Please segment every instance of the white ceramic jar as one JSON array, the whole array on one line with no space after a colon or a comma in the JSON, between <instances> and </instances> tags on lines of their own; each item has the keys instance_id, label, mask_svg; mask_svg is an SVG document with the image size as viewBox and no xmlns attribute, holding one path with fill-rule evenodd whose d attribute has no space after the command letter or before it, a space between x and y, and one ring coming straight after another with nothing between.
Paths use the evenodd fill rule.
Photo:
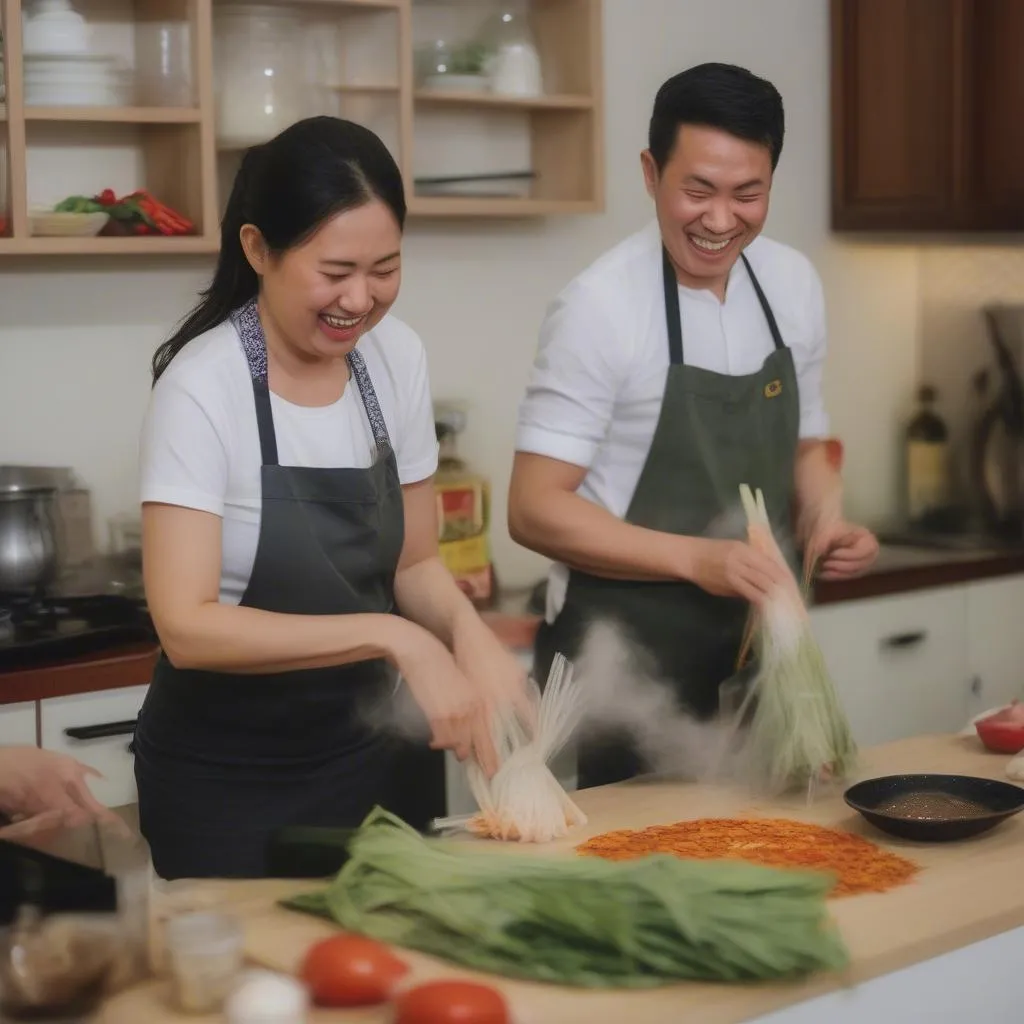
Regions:
<instances>
[{"instance_id":1,"label":"white ceramic jar","mask_svg":"<svg viewBox=\"0 0 1024 1024\"><path fill-rule=\"evenodd\" d=\"M216 131L218 141L223 147L244 148L265 142L303 116L303 77L301 65L301 23L296 12L284 7L232 4L215 7L215 57L217 104Z\"/></svg>"},{"instance_id":2,"label":"white ceramic jar","mask_svg":"<svg viewBox=\"0 0 1024 1024\"><path fill-rule=\"evenodd\" d=\"M48 55L83 55L89 52L89 30L84 18L73 9L69 0L37 0L30 15L23 24L23 52L27 55L43 54Z\"/></svg>"}]
</instances>

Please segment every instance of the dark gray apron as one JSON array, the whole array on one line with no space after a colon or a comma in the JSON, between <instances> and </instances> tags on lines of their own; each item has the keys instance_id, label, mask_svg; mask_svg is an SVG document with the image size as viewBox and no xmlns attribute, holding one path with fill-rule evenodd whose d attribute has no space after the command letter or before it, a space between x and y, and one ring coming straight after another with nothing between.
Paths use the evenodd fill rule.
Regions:
<instances>
[{"instance_id":1,"label":"dark gray apron","mask_svg":"<svg viewBox=\"0 0 1024 1024\"><path fill-rule=\"evenodd\" d=\"M663 250L663 277L670 360L662 406L651 447L625 518L635 525L677 535L702 536L726 513L739 517L737 536L746 536L738 489L742 483L762 489L775 531L789 537L799 423L799 401L793 356L782 340L773 312L745 256L743 260L776 346L758 372L737 377L684 364L677 276ZM717 714L719 685L734 675L749 608L744 600L714 596L690 582L647 582L609 579L574 570L569 575L565 604L554 623L541 625L535 647L535 677L545 679L556 650L571 659L578 655L588 624L599 620L616 622L647 651L657 676L672 684L679 704L702 719ZM620 781L644 772L648 767L627 736L608 734L583 740L579 749L578 782L580 789Z\"/></svg>"},{"instance_id":2,"label":"dark gray apron","mask_svg":"<svg viewBox=\"0 0 1024 1024\"><path fill-rule=\"evenodd\" d=\"M134 743L141 829L151 847L155 871L162 877L260 877L266 873L268 840L275 831L288 825L354 827L379 803L420 829L445 810L443 755L373 731L366 720L393 698L397 676L382 659L333 668L250 675L176 669L161 656L138 721ZM265 340L254 301L232 315L250 368L261 444L261 521L255 562L241 605L280 613L310 615L394 612L393 583L404 539L403 498L394 454L375 392L361 355L353 350L347 360L371 425L377 452L371 468L314 468L279 466L268 382Z\"/></svg>"}]
</instances>

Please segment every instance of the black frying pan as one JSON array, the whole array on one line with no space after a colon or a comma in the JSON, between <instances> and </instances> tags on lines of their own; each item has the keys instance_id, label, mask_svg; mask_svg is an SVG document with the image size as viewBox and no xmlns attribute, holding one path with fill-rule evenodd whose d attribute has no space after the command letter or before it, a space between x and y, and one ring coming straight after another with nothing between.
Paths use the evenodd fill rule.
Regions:
<instances>
[{"instance_id":1,"label":"black frying pan","mask_svg":"<svg viewBox=\"0 0 1024 1024\"><path fill-rule=\"evenodd\" d=\"M890 834L915 841L948 841L978 835L991 829L1007 818L1024 810L1024 788L1002 781L968 776L924 773L886 776L862 781L848 788L844 794L845 802L876 827Z\"/></svg>"}]
</instances>

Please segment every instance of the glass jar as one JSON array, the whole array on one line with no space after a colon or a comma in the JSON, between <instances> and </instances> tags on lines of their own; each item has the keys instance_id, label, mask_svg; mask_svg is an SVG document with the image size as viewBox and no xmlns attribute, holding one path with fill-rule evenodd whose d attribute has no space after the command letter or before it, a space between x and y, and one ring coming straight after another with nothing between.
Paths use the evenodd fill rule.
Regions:
<instances>
[{"instance_id":1,"label":"glass jar","mask_svg":"<svg viewBox=\"0 0 1024 1024\"><path fill-rule=\"evenodd\" d=\"M544 86L539 53L529 21L528 5L522 0L503 0L486 24L479 41L491 54L486 65L491 91L497 94L528 97L544 94Z\"/></svg>"},{"instance_id":2,"label":"glass jar","mask_svg":"<svg viewBox=\"0 0 1024 1024\"><path fill-rule=\"evenodd\" d=\"M301 62L301 23L297 13L284 7L227 4L215 6L215 56L217 105L216 132L219 144L228 148L245 148L265 142L303 116L303 78Z\"/></svg>"},{"instance_id":3,"label":"glass jar","mask_svg":"<svg viewBox=\"0 0 1024 1024\"><path fill-rule=\"evenodd\" d=\"M141 21L136 24L136 74L137 102L144 106L192 107L195 103L193 86L190 26L186 22L162 21Z\"/></svg>"}]
</instances>

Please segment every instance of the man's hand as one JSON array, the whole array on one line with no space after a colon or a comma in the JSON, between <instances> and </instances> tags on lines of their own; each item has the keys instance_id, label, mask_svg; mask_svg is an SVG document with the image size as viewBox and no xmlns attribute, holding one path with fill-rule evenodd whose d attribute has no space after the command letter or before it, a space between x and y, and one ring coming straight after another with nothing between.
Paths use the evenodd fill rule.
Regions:
<instances>
[{"instance_id":1,"label":"man's hand","mask_svg":"<svg viewBox=\"0 0 1024 1024\"><path fill-rule=\"evenodd\" d=\"M695 545L691 580L704 590L717 596L740 597L756 605L760 605L779 588L786 584L787 571L780 562L746 542L741 541L695 538L690 542Z\"/></svg>"},{"instance_id":2,"label":"man's hand","mask_svg":"<svg viewBox=\"0 0 1024 1024\"><path fill-rule=\"evenodd\" d=\"M32 826L21 829L11 825L14 835L22 831L33 832L45 826L75 828L97 819L117 825L123 824L115 814L98 802L90 790L86 780L88 776L101 777L99 773L69 756L29 746L0 747L0 811L19 822L32 821Z\"/></svg>"},{"instance_id":3,"label":"man's hand","mask_svg":"<svg viewBox=\"0 0 1024 1024\"><path fill-rule=\"evenodd\" d=\"M806 548L805 563L808 569L818 566L817 577L823 580L839 580L853 578L866 572L876 560L879 552L879 544L874 535L864 527L849 523L844 520L838 520L818 527L811 532Z\"/></svg>"}]
</instances>

